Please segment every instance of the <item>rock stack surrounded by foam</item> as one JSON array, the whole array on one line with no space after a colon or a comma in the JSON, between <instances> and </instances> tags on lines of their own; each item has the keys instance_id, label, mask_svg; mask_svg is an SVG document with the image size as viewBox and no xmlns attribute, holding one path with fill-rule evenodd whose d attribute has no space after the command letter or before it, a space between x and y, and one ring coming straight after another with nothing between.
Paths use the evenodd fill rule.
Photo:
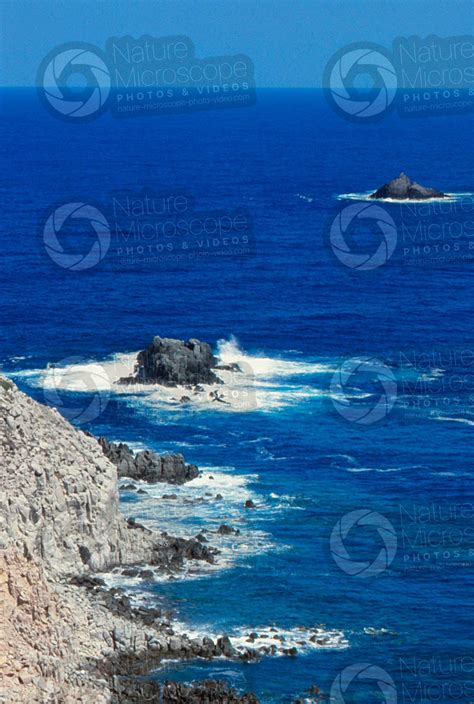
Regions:
<instances>
[{"instance_id":1,"label":"rock stack surrounded by foam","mask_svg":"<svg viewBox=\"0 0 474 704\"><path fill-rule=\"evenodd\" d=\"M127 384L158 384L169 387L182 386L188 386L192 387L201 384L211 384L222 383L213 370L217 365L217 361L213 354L209 344L196 339L184 340L155 336L152 343L138 354L136 367L134 375L120 379L118 383Z\"/></svg>"}]
</instances>

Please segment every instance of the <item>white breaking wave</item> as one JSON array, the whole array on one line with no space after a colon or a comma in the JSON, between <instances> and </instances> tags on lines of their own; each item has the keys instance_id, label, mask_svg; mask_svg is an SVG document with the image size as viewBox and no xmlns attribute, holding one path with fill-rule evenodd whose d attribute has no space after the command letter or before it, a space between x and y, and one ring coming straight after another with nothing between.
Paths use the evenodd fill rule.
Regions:
<instances>
[{"instance_id":1,"label":"white breaking wave","mask_svg":"<svg viewBox=\"0 0 474 704\"><path fill-rule=\"evenodd\" d=\"M341 649L349 647L349 643L343 632L338 630L330 630L321 625L312 628L300 627L285 629L274 626L268 626L252 628L247 627L239 629L237 633L229 635L232 644L238 651L244 651L249 647L256 650L274 648L273 655L278 656L286 655L285 651L294 648L301 653L306 653L312 650L325 649Z\"/></svg>"},{"instance_id":2,"label":"white breaking wave","mask_svg":"<svg viewBox=\"0 0 474 704\"><path fill-rule=\"evenodd\" d=\"M409 468L414 468L412 467L405 467L383 468L376 468L364 467L356 468L352 467L350 468L346 468L346 471L353 473L363 473L367 472L386 473L399 472Z\"/></svg>"},{"instance_id":3,"label":"white breaking wave","mask_svg":"<svg viewBox=\"0 0 474 704\"><path fill-rule=\"evenodd\" d=\"M366 468L363 467L359 468L346 468L346 471L352 473L364 473L369 472L386 473L397 472L402 471L403 468L400 467L383 469L379 468Z\"/></svg>"},{"instance_id":4,"label":"white breaking wave","mask_svg":"<svg viewBox=\"0 0 474 704\"><path fill-rule=\"evenodd\" d=\"M229 364L233 362L244 365L248 363L251 367L254 375L259 378L268 379L281 377L282 378L298 375L335 372L338 367L321 363L317 363L287 360L264 356L250 355L241 350L237 339L232 335L229 340L220 340L218 343L218 349L217 356L220 362L224 364Z\"/></svg>"},{"instance_id":5,"label":"white breaking wave","mask_svg":"<svg viewBox=\"0 0 474 704\"><path fill-rule=\"evenodd\" d=\"M446 197L441 198L415 199L408 199L404 200L387 198L380 198L374 199L369 196L375 191L373 191L345 193L337 196L337 200L346 200L367 201L372 203L385 202L399 204L421 204L437 202L443 203L452 202L457 202L466 197L472 196L473 194L469 192L451 193L446 193Z\"/></svg>"},{"instance_id":6,"label":"white breaking wave","mask_svg":"<svg viewBox=\"0 0 474 704\"><path fill-rule=\"evenodd\" d=\"M299 654L307 654L314 650L329 649L344 649L349 647L349 641L343 631L335 629L329 629L324 625L320 624L312 627L302 627L285 628L274 625L253 627L245 626L231 629L225 632L235 650L242 655L251 650L255 651L258 655L273 656L277 657L291 655L290 649L296 648ZM135 588L140 580L125 577L112 573L100 574L108 587L119 587L124 588L133 606L156 606L160 599L155 592L145 592ZM191 639L201 640L207 637L211 638L215 641L225 633L216 631L216 626L204 624L198 626L184 622L173 616L172 627L175 634L186 635ZM166 605L163 599L162 606Z\"/></svg>"},{"instance_id":7,"label":"white breaking wave","mask_svg":"<svg viewBox=\"0 0 474 704\"><path fill-rule=\"evenodd\" d=\"M196 389L190 389L183 386L167 387L156 384L118 384L119 378L134 375L138 352L118 353L102 361L71 357L56 366L51 364L47 369L34 369L11 373L12 377L24 378L31 385L55 392L91 393L104 395L119 394L124 396L126 402L135 406L156 407L168 409L212 410L222 412L250 412L256 410L271 411L298 404L312 398L327 396L329 391L309 383L303 383L298 377L333 374L337 369L337 364L308 361L299 361L259 355L250 355L243 351L233 336L228 340L219 340L216 355L219 365L230 366L236 363L241 371L218 369L217 373L224 384L201 385ZM219 395L221 402L215 400L215 391Z\"/></svg>"},{"instance_id":8,"label":"white breaking wave","mask_svg":"<svg viewBox=\"0 0 474 704\"><path fill-rule=\"evenodd\" d=\"M296 196L305 201L310 203L314 201L314 197L303 194L297 193Z\"/></svg>"},{"instance_id":9,"label":"white breaking wave","mask_svg":"<svg viewBox=\"0 0 474 704\"><path fill-rule=\"evenodd\" d=\"M430 416L435 420L446 422L455 422L465 424L470 426L474 426L474 421L466 418L460 417L452 417L436 415L434 415Z\"/></svg>"},{"instance_id":10,"label":"white breaking wave","mask_svg":"<svg viewBox=\"0 0 474 704\"><path fill-rule=\"evenodd\" d=\"M30 385L52 390L76 392L77 393L110 392L118 379L122 376L127 376L133 372L137 353L131 354L116 354L104 361L88 360L78 357L71 357L63 360L58 365L50 364L46 369L40 368L11 372L12 378L28 378Z\"/></svg>"},{"instance_id":11,"label":"white breaking wave","mask_svg":"<svg viewBox=\"0 0 474 704\"><path fill-rule=\"evenodd\" d=\"M349 642L343 631L328 628L320 624L313 627L302 627L284 628L276 625L255 627L247 625L226 632L233 646L241 655L250 649L255 651L259 654L281 656L288 655L285 651L295 647L300 654L306 654L314 650L325 649L344 649L349 647ZM203 638L207 636L216 639L220 634L211 625L190 626L178 620L173 620L173 625L182 634L186 633L193 638Z\"/></svg>"},{"instance_id":12,"label":"white breaking wave","mask_svg":"<svg viewBox=\"0 0 474 704\"><path fill-rule=\"evenodd\" d=\"M274 513L289 510L299 510L291 502L291 497L275 495L265 498L253 491L250 486L258 481L258 476L253 474L240 475L233 473L233 467L201 467L201 474L196 479L178 486L161 483L152 484L123 477L119 484L128 500L121 502L121 510L127 517L132 517L149 528L159 532L164 531L177 536L188 537L202 534L210 546L215 547L220 551L213 566L206 563L188 563L177 577L182 580L200 578L218 570L231 568L251 555L287 550L287 546L275 543L269 534L253 525L254 520L270 519ZM220 535L219 528L223 523L236 531L228 535ZM257 509L244 509L245 501L253 501ZM167 580L168 576L157 576L158 581ZM131 484L137 489L122 489ZM130 584L137 583L131 578Z\"/></svg>"}]
</instances>

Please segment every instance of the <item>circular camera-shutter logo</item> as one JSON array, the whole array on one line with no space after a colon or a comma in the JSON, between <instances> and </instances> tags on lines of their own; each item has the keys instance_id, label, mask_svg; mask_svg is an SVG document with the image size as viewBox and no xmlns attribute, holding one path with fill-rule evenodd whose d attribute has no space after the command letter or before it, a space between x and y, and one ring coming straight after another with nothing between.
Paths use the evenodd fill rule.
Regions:
<instances>
[{"instance_id":1,"label":"circular camera-shutter logo","mask_svg":"<svg viewBox=\"0 0 474 704\"><path fill-rule=\"evenodd\" d=\"M330 539L330 548L333 559L340 568L349 575L364 578L372 577L382 573L392 562L397 552L397 537L393 524L384 516L376 512L365 509L361 509L350 512L342 517L333 528ZM347 550L344 542L351 530L366 526L376 527L383 544L374 560L354 560Z\"/></svg>"},{"instance_id":2,"label":"circular camera-shutter logo","mask_svg":"<svg viewBox=\"0 0 474 704\"><path fill-rule=\"evenodd\" d=\"M50 111L57 116L72 121L78 121L96 116L105 109L111 86L111 79L109 70L104 60L100 57L96 47L81 43L65 44L51 52L41 65L38 74L38 86L41 98ZM74 90L68 85L68 80L74 76L80 76L81 88Z\"/></svg>"},{"instance_id":3,"label":"circular camera-shutter logo","mask_svg":"<svg viewBox=\"0 0 474 704\"><path fill-rule=\"evenodd\" d=\"M354 682L354 688L362 681L372 681L378 686L379 692L383 699L380 698L380 704L397 704L397 693L394 681L390 675L384 670L378 666L367 663L357 663L346 668L336 677L331 688L330 697L331 704L345 704L351 700L344 697L348 690L350 685Z\"/></svg>"},{"instance_id":4,"label":"circular camera-shutter logo","mask_svg":"<svg viewBox=\"0 0 474 704\"><path fill-rule=\"evenodd\" d=\"M363 203L357 203L346 206L333 220L330 231L330 241L332 249L337 258L347 267L364 271L375 269L385 264L392 255L395 249L397 241L397 229L393 219L384 208L378 205ZM374 254L352 252L345 238L351 223L357 224L365 219L372 227L375 222L381 234L381 240Z\"/></svg>"},{"instance_id":5,"label":"circular camera-shutter logo","mask_svg":"<svg viewBox=\"0 0 474 704\"><path fill-rule=\"evenodd\" d=\"M53 261L62 268L74 271L82 271L94 267L105 257L110 245L111 238L109 225L104 215L94 206L81 202L73 202L57 207L46 221L43 231L43 239L46 250ZM69 220L87 220L96 236L94 241L86 254L67 253L60 241L58 236L65 223Z\"/></svg>"},{"instance_id":6,"label":"circular camera-shutter logo","mask_svg":"<svg viewBox=\"0 0 474 704\"><path fill-rule=\"evenodd\" d=\"M382 419L390 412L394 405L397 397L397 385L395 377L391 369L379 360L371 357L360 357L346 360L333 375L330 385L330 390L332 403L337 412L348 421L363 425L370 425ZM373 383L377 382L381 387L382 392L376 403L367 405L365 393L361 394L356 391L349 392L349 383L355 374L362 375Z\"/></svg>"},{"instance_id":7,"label":"circular camera-shutter logo","mask_svg":"<svg viewBox=\"0 0 474 704\"><path fill-rule=\"evenodd\" d=\"M108 403L111 391L111 382L103 367L97 363L92 363L79 356L62 359L58 366L53 365L46 371L43 382L43 391L45 402L49 405L54 407L68 420L77 424L87 423L98 418L105 409Z\"/></svg>"},{"instance_id":8,"label":"circular camera-shutter logo","mask_svg":"<svg viewBox=\"0 0 474 704\"><path fill-rule=\"evenodd\" d=\"M398 81L395 68L391 60L382 47L369 43L356 43L345 47L337 52L329 61L325 71L324 80L324 87L326 96L331 106L345 118L360 122L382 118L390 107L396 95ZM372 86L370 90L358 88L355 84L362 74L371 78Z\"/></svg>"}]
</instances>

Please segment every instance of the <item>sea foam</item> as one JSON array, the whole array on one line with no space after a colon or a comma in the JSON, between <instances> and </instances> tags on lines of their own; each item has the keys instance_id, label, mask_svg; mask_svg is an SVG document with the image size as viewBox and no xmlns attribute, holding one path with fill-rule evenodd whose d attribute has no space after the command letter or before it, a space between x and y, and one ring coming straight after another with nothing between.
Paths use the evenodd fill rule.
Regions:
<instances>
[{"instance_id":1,"label":"sea foam","mask_svg":"<svg viewBox=\"0 0 474 704\"><path fill-rule=\"evenodd\" d=\"M117 353L102 361L71 357L56 366L51 364L47 369L36 369L13 372L11 376L24 378L30 385L59 392L90 393L106 395L121 395L128 404L149 408L204 410L227 412L273 411L298 404L312 398L329 395L326 389L327 384L305 383L303 378L318 377L334 373L337 367L333 361L322 362L294 360L247 353L241 349L235 337L231 336L228 340L218 341L216 355L219 365L228 366L237 364L241 371L226 369L217 370L224 384L201 385L202 391L191 390L184 387L167 387L155 384L143 384L125 385L117 383L119 379L133 374L139 352ZM210 394L217 391L223 402L216 402Z\"/></svg>"}]
</instances>

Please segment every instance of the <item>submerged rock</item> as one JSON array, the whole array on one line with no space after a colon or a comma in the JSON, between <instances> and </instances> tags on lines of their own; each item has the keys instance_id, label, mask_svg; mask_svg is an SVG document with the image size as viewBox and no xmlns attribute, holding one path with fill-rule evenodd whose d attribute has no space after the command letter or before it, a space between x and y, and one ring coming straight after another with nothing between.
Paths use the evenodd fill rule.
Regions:
<instances>
[{"instance_id":1,"label":"submerged rock","mask_svg":"<svg viewBox=\"0 0 474 704\"><path fill-rule=\"evenodd\" d=\"M372 194L370 196L371 199L380 199L407 200L417 200L435 198L442 198L447 197L447 195L435 189L425 187L411 180L405 173L401 172L399 176L384 185Z\"/></svg>"},{"instance_id":2,"label":"submerged rock","mask_svg":"<svg viewBox=\"0 0 474 704\"><path fill-rule=\"evenodd\" d=\"M219 535L231 535L233 534L238 535L240 534L240 530L234 528L226 524L221 524L217 531Z\"/></svg>"},{"instance_id":3,"label":"submerged rock","mask_svg":"<svg viewBox=\"0 0 474 704\"><path fill-rule=\"evenodd\" d=\"M214 356L209 344L195 339L191 339L187 341L156 336L151 344L138 354L135 372L132 376L119 379L119 383L126 384L159 384L165 386L187 386L191 387L201 384L211 384L222 383L213 370L217 365L217 360Z\"/></svg>"}]
</instances>

